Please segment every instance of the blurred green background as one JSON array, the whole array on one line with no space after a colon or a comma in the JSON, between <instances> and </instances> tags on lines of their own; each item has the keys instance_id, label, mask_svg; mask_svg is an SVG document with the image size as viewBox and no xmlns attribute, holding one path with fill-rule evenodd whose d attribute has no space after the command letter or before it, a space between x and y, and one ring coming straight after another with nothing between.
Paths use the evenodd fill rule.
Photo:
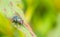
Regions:
<instances>
[{"instance_id":1,"label":"blurred green background","mask_svg":"<svg viewBox=\"0 0 60 37\"><path fill-rule=\"evenodd\" d=\"M22 0L24 5L24 9L25 17L28 23L29 21L30 25L37 36L38 37L60 37L60 0Z\"/></svg>"}]
</instances>

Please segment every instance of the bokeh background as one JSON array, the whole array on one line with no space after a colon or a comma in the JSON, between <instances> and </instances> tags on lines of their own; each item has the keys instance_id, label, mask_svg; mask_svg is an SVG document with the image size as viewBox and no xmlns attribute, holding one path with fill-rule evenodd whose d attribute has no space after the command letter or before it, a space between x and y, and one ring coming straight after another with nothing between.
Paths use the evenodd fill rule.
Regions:
<instances>
[{"instance_id":1,"label":"bokeh background","mask_svg":"<svg viewBox=\"0 0 60 37\"><path fill-rule=\"evenodd\" d=\"M36 35L38 37L60 37L60 0L21 0L21 3L16 2L18 3L16 4L17 6L18 7L23 11L24 15L25 18L23 19L27 19L26 20L30 25L32 29ZM7 37L25 37L24 33L21 31L20 31L14 27L11 27L10 23L11 24L7 18L2 14L0 12L0 37L5 37L6 36ZM20 33L19 34L19 32L20 32ZM15 35L16 34L18 35ZM4 35L4 36L3 36L3 35Z\"/></svg>"},{"instance_id":2,"label":"bokeh background","mask_svg":"<svg viewBox=\"0 0 60 37\"><path fill-rule=\"evenodd\" d=\"M24 4L25 16L26 20L30 23L30 25L37 36L38 37L60 37L60 0L21 0L25 3L22 4Z\"/></svg>"}]
</instances>

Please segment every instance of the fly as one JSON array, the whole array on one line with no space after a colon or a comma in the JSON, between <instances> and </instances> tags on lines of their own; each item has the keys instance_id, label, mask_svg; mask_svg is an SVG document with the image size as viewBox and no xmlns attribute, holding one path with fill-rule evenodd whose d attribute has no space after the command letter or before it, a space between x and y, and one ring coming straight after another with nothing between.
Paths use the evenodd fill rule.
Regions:
<instances>
[{"instance_id":1,"label":"fly","mask_svg":"<svg viewBox=\"0 0 60 37\"><path fill-rule=\"evenodd\" d=\"M22 18L18 16L14 16L12 19L13 21L11 22L18 24L23 24L23 22Z\"/></svg>"}]
</instances>

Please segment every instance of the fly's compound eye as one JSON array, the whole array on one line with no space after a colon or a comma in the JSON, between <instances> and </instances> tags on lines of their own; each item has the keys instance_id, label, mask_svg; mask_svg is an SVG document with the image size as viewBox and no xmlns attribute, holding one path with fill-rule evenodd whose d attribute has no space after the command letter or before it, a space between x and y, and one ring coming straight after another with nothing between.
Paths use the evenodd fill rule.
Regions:
<instances>
[{"instance_id":1,"label":"fly's compound eye","mask_svg":"<svg viewBox=\"0 0 60 37\"><path fill-rule=\"evenodd\" d=\"M23 24L23 22L22 18L18 17L19 16L15 16L12 18L13 22L14 23L19 24Z\"/></svg>"}]
</instances>

